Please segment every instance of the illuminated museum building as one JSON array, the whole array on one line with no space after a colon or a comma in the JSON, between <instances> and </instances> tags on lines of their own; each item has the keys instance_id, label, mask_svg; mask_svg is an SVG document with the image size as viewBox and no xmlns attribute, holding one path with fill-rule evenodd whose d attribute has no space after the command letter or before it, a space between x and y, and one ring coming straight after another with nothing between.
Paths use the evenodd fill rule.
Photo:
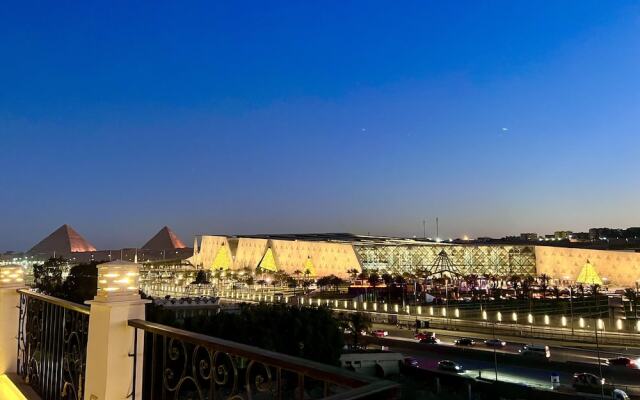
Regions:
<instances>
[{"instance_id":1,"label":"illuminated museum building","mask_svg":"<svg viewBox=\"0 0 640 400\"><path fill-rule=\"evenodd\" d=\"M527 245L490 245L437 243L411 239L401 239L343 234L309 234L303 235L219 236L205 235L196 237L194 244L194 255L187 260L195 266L215 270L238 270L259 268L272 271L281 270L289 274L299 271L313 277L331 275L348 277L348 270L353 269L395 274L407 272L414 273L448 270L462 275L495 276L503 277L537 275L545 274L558 281L574 282L588 260L607 284L632 287L640 280L640 253L624 251L612 251Z\"/></svg>"}]
</instances>

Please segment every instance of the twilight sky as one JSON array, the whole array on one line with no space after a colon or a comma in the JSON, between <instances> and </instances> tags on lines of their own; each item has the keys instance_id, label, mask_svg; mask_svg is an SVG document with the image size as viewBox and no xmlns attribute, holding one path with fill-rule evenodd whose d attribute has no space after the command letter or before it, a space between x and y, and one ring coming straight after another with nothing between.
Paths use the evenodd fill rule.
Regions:
<instances>
[{"instance_id":1,"label":"twilight sky","mask_svg":"<svg viewBox=\"0 0 640 400\"><path fill-rule=\"evenodd\" d=\"M169 225L189 244L198 233L343 232L421 236L424 217L431 235L438 215L442 237L498 235L528 231L583 230L593 226L640 226L640 4L635 1L339 1L65 2L13 2L0 8L0 141L2 168L0 175L0 250L25 250L63 223L69 223L100 249L139 246L164 225Z\"/></svg>"}]
</instances>

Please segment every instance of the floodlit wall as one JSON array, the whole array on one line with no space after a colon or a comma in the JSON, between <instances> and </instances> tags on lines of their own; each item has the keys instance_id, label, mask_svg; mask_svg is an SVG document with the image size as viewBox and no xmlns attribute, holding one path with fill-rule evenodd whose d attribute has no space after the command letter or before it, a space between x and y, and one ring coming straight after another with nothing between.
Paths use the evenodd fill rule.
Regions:
<instances>
[{"instance_id":1,"label":"floodlit wall","mask_svg":"<svg viewBox=\"0 0 640 400\"><path fill-rule=\"evenodd\" d=\"M548 275L555 279L574 282L583 266L588 260L602 279L607 283L611 285L629 287L635 287L636 283L640 278L640 253L625 251L619 251L597 250L543 246L536 246L535 251L537 273Z\"/></svg>"},{"instance_id":2,"label":"floodlit wall","mask_svg":"<svg viewBox=\"0 0 640 400\"><path fill-rule=\"evenodd\" d=\"M259 264L269 247L272 251L277 269L292 274L297 270L303 271L311 266L313 276L324 276L332 274L343 277L347 276L347 270L354 268L360 269L360 264L351 244L292 240L276 240L253 238L229 238L222 236L202 236L198 246L199 250L189 260L193 265L211 269L216 269L225 264L226 254L230 254L231 258L230 270L240 270L247 268L254 270Z\"/></svg>"},{"instance_id":3,"label":"floodlit wall","mask_svg":"<svg viewBox=\"0 0 640 400\"><path fill-rule=\"evenodd\" d=\"M236 270L247 268L254 270L260 263L269 248L277 268L290 274L297 270L313 269L312 276L324 276L332 274L347 278L347 270L352 269L394 273L412 272L432 266L440 253L444 251L451 264L462 274L492 275L506 276L517 275L521 276L546 274L557 280L574 281L587 260L591 262L598 273L609 285L633 287L640 278L640 253L616 251L593 250L544 246L494 245L451 245L437 244L415 245L396 245L380 243L342 243L323 241L283 240L256 238L237 238L221 236L202 236L196 246L198 250L189 260L193 265L210 269L220 268Z\"/></svg>"}]
</instances>

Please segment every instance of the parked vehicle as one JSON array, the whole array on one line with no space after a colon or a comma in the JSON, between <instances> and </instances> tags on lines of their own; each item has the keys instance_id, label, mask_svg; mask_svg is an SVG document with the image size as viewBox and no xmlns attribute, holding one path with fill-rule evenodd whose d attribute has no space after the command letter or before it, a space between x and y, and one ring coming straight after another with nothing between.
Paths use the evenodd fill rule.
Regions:
<instances>
[{"instance_id":1,"label":"parked vehicle","mask_svg":"<svg viewBox=\"0 0 640 400\"><path fill-rule=\"evenodd\" d=\"M419 340L419 343L428 344L438 344L441 342L440 339L439 339L435 337L430 337Z\"/></svg>"},{"instance_id":2,"label":"parked vehicle","mask_svg":"<svg viewBox=\"0 0 640 400\"><path fill-rule=\"evenodd\" d=\"M530 344L532 345L526 345L518 352L524 356L537 357L549 359L550 357L550 351L548 346L542 345L536 345Z\"/></svg>"},{"instance_id":3,"label":"parked vehicle","mask_svg":"<svg viewBox=\"0 0 640 400\"><path fill-rule=\"evenodd\" d=\"M474 346L475 344L476 343L474 339L468 338L461 338L456 340L455 339L455 344L459 346Z\"/></svg>"},{"instance_id":4,"label":"parked vehicle","mask_svg":"<svg viewBox=\"0 0 640 400\"><path fill-rule=\"evenodd\" d=\"M438 362L438 368L445 371L459 373L464 372L464 368L459 364L453 361L449 360L443 360Z\"/></svg>"},{"instance_id":5,"label":"parked vehicle","mask_svg":"<svg viewBox=\"0 0 640 400\"><path fill-rule=\"evenodd\" d=\"M506 346L506 342L496 338L492 339L488 339L484 341L485 345L489 347L504 347Z\"/></svg>"}]
</instances>

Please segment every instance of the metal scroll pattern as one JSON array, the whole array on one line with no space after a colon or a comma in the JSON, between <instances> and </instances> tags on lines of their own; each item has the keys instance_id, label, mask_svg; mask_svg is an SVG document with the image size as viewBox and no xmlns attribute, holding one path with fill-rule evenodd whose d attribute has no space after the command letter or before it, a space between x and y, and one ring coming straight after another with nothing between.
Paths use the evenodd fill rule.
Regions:
<instances>
[{"instance_id":1,"label":"metal scroll pattern","mask_svg":"<svg viewBox=\"0 0 640 400\"><path fill-rule=\"evenodd\" d=\"M200 400L224 399L229 400L269 399L309 399L324 398L331 394L339 393L349 389L324 381L310 378L299 371L289 370L281 366L270 365L233 354L153 333L147 333L145 341L148 345L144 362L145 377L143 385L143 399Z\"/></svg>"},{"instance_id":2,"label":"metal scroll pattern","mask_svg":"<svg viewBox=\"0 0 640 400\"><path fill-rule=\"evenodd\" d=\"M18 372L22 377L40 396L44 400L82 400L83 382L85 371L89 315L21 293L20 298L19 316L20 320L18 336Z\"/></svg>"}]
</instances>

